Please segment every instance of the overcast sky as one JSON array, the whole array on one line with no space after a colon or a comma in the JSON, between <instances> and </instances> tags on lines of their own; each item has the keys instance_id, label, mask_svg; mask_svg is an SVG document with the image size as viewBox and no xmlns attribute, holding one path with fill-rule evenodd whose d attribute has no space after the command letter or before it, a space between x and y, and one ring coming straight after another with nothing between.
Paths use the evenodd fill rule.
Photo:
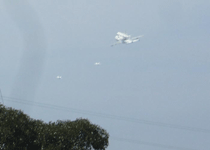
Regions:
<instances>
[{"instance_id":1,"label":"overcast sky","mask_svg":"<svg viewBox=\"0 0 210 150\"><path fill-rule=\"evenodd\" d=\"M6 107L20 109L33 118L42 120L46 122L60 120L74 120L81 117L85 118L107 130L110 135L110 144L107 150L123 150L134 149L145 150L186 149L205 150L210 149L210 52L210 0L108 0L104 1L92 0L38 0L22 1L2 0L0 4L0 86ZM144 35L140 42L127 45L118 45L110 47L115 41L114 37L118 31L129 33L133 36ZM98 66L94 65L95 62L101 62ZM58 74L63 79L57 79Z\"/></svg>"}]
</instances>

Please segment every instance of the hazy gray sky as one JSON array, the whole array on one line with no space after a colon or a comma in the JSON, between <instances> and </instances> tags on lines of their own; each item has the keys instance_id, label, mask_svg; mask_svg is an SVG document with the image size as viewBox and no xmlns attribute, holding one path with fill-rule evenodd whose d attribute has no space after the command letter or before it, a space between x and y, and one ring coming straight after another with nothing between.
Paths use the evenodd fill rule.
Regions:
<instances>
[{"instance_id":1,"label":"hazy gray sky","mask_svg":"<svg viewBox=\"0 0 210 150\"><path fill-rule=\"evenodd\" d=\"M210 148L210 72L210 0L129 0L100 1L94 0L57 0L53 1L49 0L42 1L32 0L28 1L24 0L16 2L9 0L1 0L0 5L0 48L1 52L0 59L0 86L6 106L22 110L33 118L42 120L46 122L60 120L74 120L79 117L88 118L92 123L97 124L108 131L110 135L110 144L107 150L119 150L138 149L147 150L178 149L187 149L205 150ZM115 42L114 36L118 31L126 32L134 36L145 34L144 38L139 42L129 45L118 45L114 47L109 46ZM17 98L30 101L27 105ZM101 62L101 66L95 66L94 62ZM70 108L69 110L51 105L60 106ZM55 78L59 75L63 76L61 80ZM118 138L131 139L127 142ZM43 107L46 102L49 108ZM12 97L17 99L7 98Z\"/></svg>"}]
</instances>

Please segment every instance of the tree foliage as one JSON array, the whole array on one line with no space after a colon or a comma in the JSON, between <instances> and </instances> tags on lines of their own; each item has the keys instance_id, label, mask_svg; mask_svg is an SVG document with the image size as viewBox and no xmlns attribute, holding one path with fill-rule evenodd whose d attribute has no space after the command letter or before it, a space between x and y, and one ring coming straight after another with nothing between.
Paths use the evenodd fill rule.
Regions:
<instances>
[{"instance_id":1,"label":"tree foliage","mask_svg":"<svg viewBox=\"0 0 210 150\"><path fill-rule=\"evenodd\" d=\"M24 150L53 150L51 149L60 150L93 150L91 149L100 150L104 150L108 147L108 142L109 134L103 129L100 126L92 124L89 120L80 118L73 121L68 120L66 121L61 121L59 120L55 122L44 123L43 121L32 119L21 111L10 108L6 108L2 105L0 105L0 149L3 150L19 150L17 149Z\"/></svg>"}]
</instances>

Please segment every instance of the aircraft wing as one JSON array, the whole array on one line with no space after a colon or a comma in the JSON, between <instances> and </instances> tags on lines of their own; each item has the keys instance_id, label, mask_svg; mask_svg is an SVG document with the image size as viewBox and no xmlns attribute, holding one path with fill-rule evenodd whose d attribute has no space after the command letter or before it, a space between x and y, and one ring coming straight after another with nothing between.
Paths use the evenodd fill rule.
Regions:
<instances>
[{"instance_id":1,"label":"aircraft wing","mask_svg":"<svg viewBox=\"0 0 210 150\"><path fill-rule=\"evenodd\" d=\"M114 46L118 44L121 44L121 41L119 41L115 43L110 46Z\"/></svg>"},{"instance_id":2,"label":"aircraft wing","mask_svg":"<svg viewBox=\"0 0 210 150\"><path fill-rule=\"evenodd\" d=\"M139 35L141 36L133 37L132 40L138 39L144 36L145 35Z\"/></svg>"}]
</instances>

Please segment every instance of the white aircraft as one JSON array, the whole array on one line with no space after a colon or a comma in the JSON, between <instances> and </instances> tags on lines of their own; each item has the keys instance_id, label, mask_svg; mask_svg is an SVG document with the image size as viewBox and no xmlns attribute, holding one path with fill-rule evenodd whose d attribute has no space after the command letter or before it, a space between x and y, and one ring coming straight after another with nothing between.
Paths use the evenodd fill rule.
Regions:
<instances>
[{"instance_id":1,"label":"white aircraft","mask_svg":"<svg viewBox=\"0 0 210 150\"><path fill-rule=\"evenodd\" d=\"M118 44L122 44L120 43L124 44L128 44L136 42L140 40L140 38L144 36L145 35L141 35L136 37L130 37L132 36L125 33L119 32L117 32L117 36L116 34L115 39L118 41L114 44L110 46L113 46Z\"/></svg>"},{"instance_id":2,"label":"white aircraft","mask_svg":"<svg viewBox=\"0 0 210 150\"><path fill-rule=\"evenodd\" d=\"M62 79L62 76L57 76L57 79Z\"/></svg>"},{"instance_id":3,"label":"white aircraft","mask_svg":"<svg viewBox=\"0 0 210 150\"><path fill-rule=\"evenodd\" d=\"M101 63L99 62L95 62L94 65L101 65Z\"/></svg>"}]
</instances>

